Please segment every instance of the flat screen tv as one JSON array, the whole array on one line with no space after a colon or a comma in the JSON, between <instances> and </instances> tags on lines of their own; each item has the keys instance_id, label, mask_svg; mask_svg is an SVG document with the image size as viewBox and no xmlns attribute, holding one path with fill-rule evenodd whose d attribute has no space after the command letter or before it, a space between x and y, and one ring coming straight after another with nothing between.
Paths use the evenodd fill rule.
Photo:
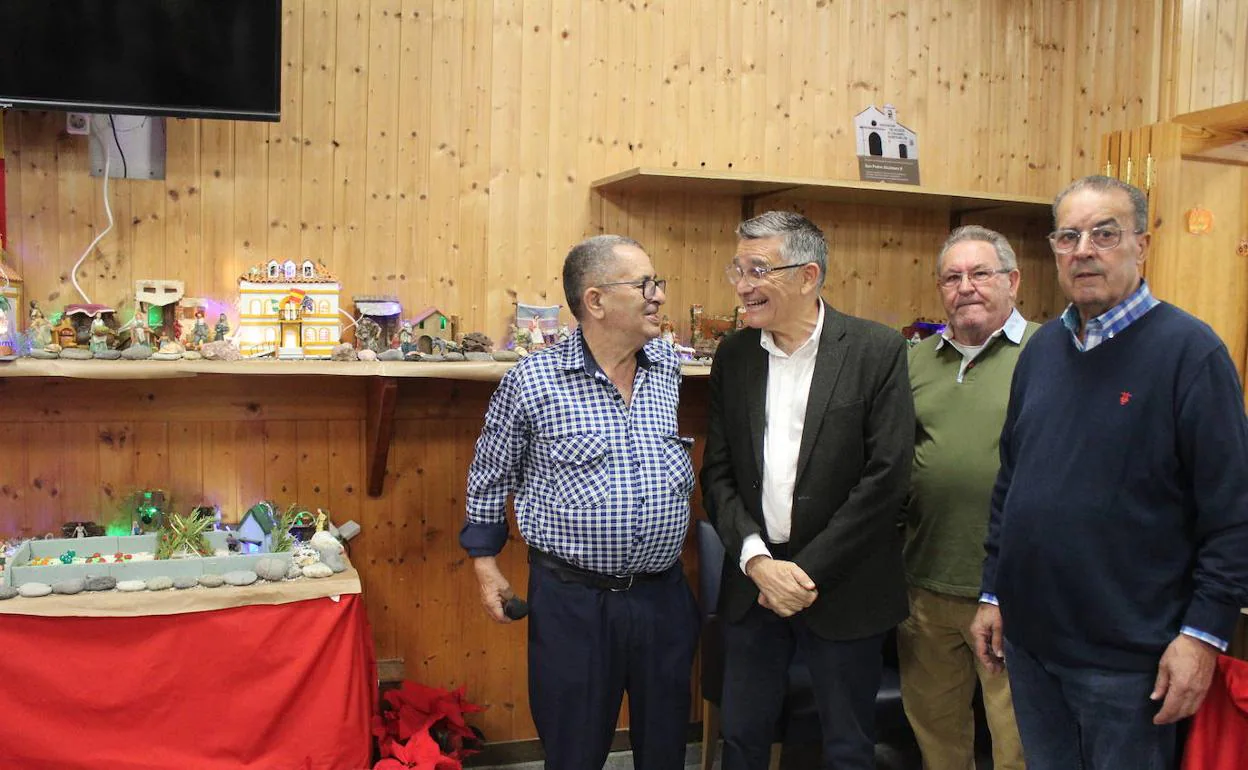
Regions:
<instances>
[{"instance_id":1,"label":"flat screen tv","mask_svg":"<svg viewBox=\"0 0 1248 770\"><path fill-rule=\"evenodd\" d=\"M0 107L146 115L276 121L280 119L281 35L281 0L0 0Z\"/></svg>"}]
</instances>

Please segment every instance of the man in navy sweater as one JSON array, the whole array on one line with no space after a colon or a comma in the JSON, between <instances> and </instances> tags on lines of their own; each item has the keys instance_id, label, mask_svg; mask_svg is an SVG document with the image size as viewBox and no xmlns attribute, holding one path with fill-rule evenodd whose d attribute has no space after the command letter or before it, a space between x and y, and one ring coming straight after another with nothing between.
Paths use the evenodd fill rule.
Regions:
<instances>
[{"instance_id":1,"label":"man in navy sweater","mask_svg":"<svg viewBox=\"0 0 1248 770\"><path fill-rule=\"evenodd\" d=\"M1001 466L992 497L980 607L972 627L980 660L995 671L1006 665L1028 768L1035 770L1174 768L1177 758L1176 723L1196 712L1209 686L1218 653L1231 637L1248 588L1248 425L1240 381L1225 346L1205 323L1152 296L1139 271L1148 249L1147 202L1140 190L1108 177L1088 177L1072 183L1054 202L1056 231L1050 235L1061 286L1071 303L1061 317L1041 327L1019 358L1000 442Z\"/></svg>"}]
</instances>

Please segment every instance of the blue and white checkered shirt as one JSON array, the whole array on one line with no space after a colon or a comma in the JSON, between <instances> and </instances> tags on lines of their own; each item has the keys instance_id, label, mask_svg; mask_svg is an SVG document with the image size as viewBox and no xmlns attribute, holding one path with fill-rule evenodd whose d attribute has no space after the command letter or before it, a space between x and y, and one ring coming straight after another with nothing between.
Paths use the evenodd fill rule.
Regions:
<instances>
[{"instance_id":1,"label":"blue and white checkered shirt","mask_svg":"<svg viewBox=\"0 0 1248 770\"><path fill-rule=\"evenodd\" d=\"M1151 293L1145 281L1141 280L1140 286L1124 300L1100 315L1088 321L1084 340L1079 340L1080 316L1078 310L1073 304L1068 305L1061 316L1061 321L1068 330L1077 349L1081 351L1088 351L1121 332L1160 303Z\"/></svg>"},{"instance_id":2,"label":"blue and white checkered shirt","mask_svg":"<svg viewBox=\"0 0 1248 770\"><path fill-rule=\"evenodd\" d=\"M1152 294L1145 281L1141 280L1140 286L1120 303L1098 316L1088 321L1084 341L1079 340L1080 315L1073 304L1068 305L1061 316L1061 322L1068 330L1077 349L1085 352L1094 348L1120 333L1160 303ZM1191 626L1181 626L1180 633L1202 640L1225 652L1229 645L1228 641ZM999 604L996 595L982 594L980 600L993 604Z\"/></svg>"},{"instance_id":3,"label":"blue and white checkered shirt","mask_svg":"<svg viewBox=\"0 0 1248 770\"><path fill-rule=\"evenodd\" d=\"M638 354L631 401L627 406L616 387L595 362L579 330L568 340L529 356L507 372L491 400L469 473L467 496L467 520L459 540L471 556L497 555L507 539L506 498L513 493L520 534L529 545L587 570L612 575L659 572L673 565L680 556L689 521L689 499L695 479L689 450L693 439L681 437L676 430L681 367L673 346L659 339L649 341Z\"/></svg>"}]
</instances>

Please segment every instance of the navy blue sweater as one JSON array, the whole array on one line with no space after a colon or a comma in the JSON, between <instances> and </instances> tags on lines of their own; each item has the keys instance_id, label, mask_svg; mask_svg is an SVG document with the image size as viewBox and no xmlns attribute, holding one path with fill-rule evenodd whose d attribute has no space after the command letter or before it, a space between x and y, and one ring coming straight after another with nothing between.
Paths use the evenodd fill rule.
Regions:
<instances>
[{"instance_id":1,"label":"navy blue sweater","mask_svg":"<svg viewBox=\"0 0 1248 770\"><path fill-rule=\"evenodd\" d=\"M1166 647L1185 625L1230 640L1248 589L1248 425L1240 382L1224 345L1206 324L1163 302L1113 338L1086 352L1077 351L1060 319L1049 322L1036 333L1017 364L1000 444L1001 466L993 494L982 588L999 596L1006 638L1036 655L1065 665L1127 671L1153 671Z\"/></svg>"}]
</instances>

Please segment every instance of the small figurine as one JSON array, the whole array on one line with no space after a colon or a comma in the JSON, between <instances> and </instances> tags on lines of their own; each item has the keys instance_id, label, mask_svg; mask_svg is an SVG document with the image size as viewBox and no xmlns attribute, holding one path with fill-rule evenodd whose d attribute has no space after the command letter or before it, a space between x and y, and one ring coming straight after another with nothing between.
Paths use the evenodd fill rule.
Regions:
<instances>
[{"instance_id":1,"label":"small figurine","mask_svg":"<svg viewBox=\"0 0 1248 770\"><path fill-rule=\"evenodd\" d=\"M661 338L666 342L674 346L676 345L676 341L674 324L666 314L662 318L660 327L661 333Z\"/></svg>"},{"instance_id":2,"label":"small figurine","mask_svg":"<svg viewBox=\"0 0 1248 770\"><path fill-rule=\"evenodd\" d=\"M364 316L357 322L356 333L357 348L361 350L367 349L379 354L384 352L381 327L368 316Z\"/></svg>"},{"instance_id":3,"label":"small figurine","mask_svg":"<svg viewBox=\"0 0 1248 770\"><path fill-rule=\"evenodd\" d=\"M215 325L213 341L224 341L226 335L230 330L225 312L219 314L219 318Z\"/></svg>"},{"instance_id":4,"label":"small figurine","mask_svg":"<svg viewBox=\"0 0 1248 770\"><path fill-rule=\"evenodd\" d=\"M80 523L74 528L73 537L76 538L83 538L87 537L86 528Z\"/></svg>"},{"instance_id":5,"label":"small figurine","mask_svg":"<svg viewBox=\"0 0 1248 770\"><path fill-rule=\"evenodd\" d=\"M93 317L90 327L89 347L92 353L99 353L109 351L109 338L116 334L107 325L104 321L101 313L96 313Z\"/></svg>"},{"instance_id":6,"label":"small figurine","mask_svg":"<svg viewBox=\"0 0 1248 770\"><path fill-rule=\"evenodd\" d=\"M135 313L134 317L127 325L122 327L122 331L128 329L130 333L130 341L131 347L138 346L150 346L151 338L151 330L147 322L146 313L140 311Z\"/></svg>"},{"instance_id":7,"label":"small figurine","mask_svg":"<svg viewBox=\"0 0 1248 770\"><path fill-rule=\"evenodd\" d=\"M571 337L571 332L569 328L566 324L561 324L556 333L556 339L559 343L565 341Z\"/></svg>"},{"instance_id":8,"label":"small figurine","mask_svg":"<svg viewBox=\"0 0 1248 770\"><path fill-rule=\"evenodd\" d=\"M399 335L400 348L405 355L410 352L416 349L412 324L409 320L403 320L400 326Z\"/></svg>"},{"instance_id":9,"label":"small figurine","mask_svg":"<svg viewBox=\"0 0 1248 770\"><path fill-rule=\"evenodd\" d=\"M545 340L544 333L541 327L540 319L535 315L530 321L528 330L530 341L529 350L536 350L545 346Z\"/></svg>"},{"instance_id":10,"label":"small figurine","mask_svg":"<svg viewBox=\"0 0 1248 770\"><path fill-rule=\"evenodd\" d=\"M36 300L30 300L29 325L33 348L38 349L45 349L52 344L52 326L39 308Z\"/></svg>"},{"instance_id":11,"label":"small figurine","mask_svg":"<svg viewBox=\"0 0 1248 770\"><path fill-rule=\"evenodd\" d=\"M318 508L315 520L316 532L320 532L325 531L328 521L328 517L323 510Z\"/></svg>"},{"instance_id":12,"label":"small figurine","mask_svg":"<svg viewBox=\"0 0 1248 770\"><path fill-rule=\"evenodd\" d=\"M204 343L208 341L209 330L202 310L196 310L194 323L189 347L192 349L200 349Z\"/></svg>"}]
</instances>

